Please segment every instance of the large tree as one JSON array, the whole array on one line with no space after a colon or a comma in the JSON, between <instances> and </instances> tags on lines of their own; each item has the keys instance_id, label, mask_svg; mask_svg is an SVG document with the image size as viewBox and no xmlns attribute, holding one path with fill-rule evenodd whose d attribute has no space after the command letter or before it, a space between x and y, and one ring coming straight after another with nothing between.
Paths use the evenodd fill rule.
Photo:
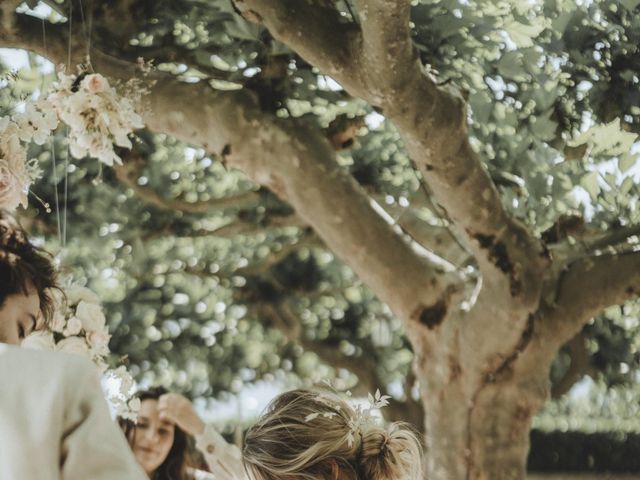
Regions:
<instances>
[{"instance_id":1,"label":"large tree","mask_svg":"<svg viewBox=\"0 0 640 480\"><path fill-rule=\"evenodd\" d=\"M330 364L353 372L365 388L403 381L406 403L391 414L421 420L426 435L429 479L523 479L531 419L549 397L551 365L564 344L573 361L556 384L561 392L587 370L585 337L598 333L598 321L582 333L583 327L606 308L636 299L640 288L638 188L630 172L636 161L632 145L640 128L640 24L637 0L577 2L570 0L527 1L385 0L182 0L46 1L57 13L45 21L32 17L19 0L2 2L0 46L26 49L70 66L90 60L95 70L123 82L135 74L138 56L158 66L143 115L148 128L122 166L99 175L92 166L50 177L40 187L48 200L63 177L71 176L65 202L69 216L70 263L82 263L105 283L113 276L124 284L111 300L120 305L118 352L129 352L144 370L146 361L162 363L170 349L189 379L209 377L199 362L220 362L225 384L254 376L301 358L300 345ZM248 367L236 375L224 362L240 334L251 346L241 354ZM54 216L36 215L33 226L54 233ZM628 318L636 308L629 303L610 315ZM394 359L393 352L413 352L411 372L406 372L407 355ZM157 349L134 348L135 340L157 345ZM419 387L418 404L410 400L413 386ZM629 347L627 363L637 362L634 348ZM99 257L113 266L98 271ZM407 337L393 334L398 321ZM90 177L104 180L91 186Z\"/></svg>"}]
</instances>

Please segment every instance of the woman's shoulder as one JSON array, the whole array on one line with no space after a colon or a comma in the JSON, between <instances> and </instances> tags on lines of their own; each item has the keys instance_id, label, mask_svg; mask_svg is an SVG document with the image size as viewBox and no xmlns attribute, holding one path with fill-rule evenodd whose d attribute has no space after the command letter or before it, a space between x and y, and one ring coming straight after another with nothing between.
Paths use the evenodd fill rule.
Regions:
<instances>
[{"instance_id":1,"label":"woman's shoulder","mask_svg":"<svg viewBox=\"0 0 640 480\"><path fill-rule=\"evenodd\" d=\"M216 476L211 473L202 470L194 469L190 469L188 470L189 480L215 480Z\"/></svg>"}]
</instances>

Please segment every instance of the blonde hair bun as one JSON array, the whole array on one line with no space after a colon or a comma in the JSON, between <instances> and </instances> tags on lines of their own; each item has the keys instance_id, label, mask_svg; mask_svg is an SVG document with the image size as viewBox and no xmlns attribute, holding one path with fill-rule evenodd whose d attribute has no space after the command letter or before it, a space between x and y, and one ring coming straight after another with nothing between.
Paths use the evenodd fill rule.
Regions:
<instances>
[{"instance_id":1,"label":"blonde hair bun","mask_svg":"<svg viewBox=\"0 0 640 480\"><path fill-rule=\"evenodd\" d=\"M341 479L348 480L364 479L371 480L418 480L422 478L422 451L421 444L411 427L402 423L393 423L386 428L377 424L368 413L364 415L361 409L354 408L337 394L326 389L307 390L301 389L283 393L274 399L261 417L246 433L242 460L254 480L277 480L283 478L295 478L299 480L315 480L333 477L337 468Z\"/></svg>"},{"instance_id":2,"label":"blonde hair bun","mask_svg":"<svg viewBox=\"0 0 640 480\"><path fill-rule=\"evenodd\" d=\"M386 428L372 424L366 427L362 433L362 442L358 462L362 478L377 480L398 479L405 479L412 480L421 478L422 470L421 464L422 448L420 443L411 426L401 422L396 422L391 424Z\"/></svg>"}]
</instances>

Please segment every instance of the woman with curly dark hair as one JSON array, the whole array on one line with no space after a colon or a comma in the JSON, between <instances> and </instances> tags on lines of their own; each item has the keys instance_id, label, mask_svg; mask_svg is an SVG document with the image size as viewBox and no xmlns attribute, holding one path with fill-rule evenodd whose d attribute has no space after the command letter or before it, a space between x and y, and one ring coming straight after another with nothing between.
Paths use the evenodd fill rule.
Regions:
<instances>
[{"instance_id":1,"label":"woman with curly dark hair","mask_svg":"<svg viewBox=\"0 0 640 480\"><path fill-rule=\"evenodd\" d=\"M37 247L28 240L26 233L10 215L0 211L0 342L11 344L19 344L36 326L40 317L48 321L52 312L52 302L49 291L56 287L56 273L51 255Z\"/></svg>"},{"instance_id":2,"label":"woman with curly dark hair","mask_svg":"<svg viewBox=\"0 0 640 480\"><path fill-rule=\"evenodd\" d=\"M0 478L50 480L73 479L110 480L143 480L144 474L135 461L121 433L113 423L106 405L95 367L88 359L59 353L24 349L18 346L24 338L40 324L39 319L49 320L53 308L49 290L57 288L55 267L51 256L30 242L26 233L11 216L0 210L0 391Z\"/></svg>"}]
</instances>

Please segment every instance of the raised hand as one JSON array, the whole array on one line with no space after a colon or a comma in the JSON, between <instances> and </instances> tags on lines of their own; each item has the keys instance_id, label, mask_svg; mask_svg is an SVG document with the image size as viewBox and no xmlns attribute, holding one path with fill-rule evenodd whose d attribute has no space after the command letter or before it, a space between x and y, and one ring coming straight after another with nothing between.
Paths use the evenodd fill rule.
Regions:
<instances>
[{"instance_id":1,"label":"raised hand","mask_svg":"<svg viewBox=\"0 0 640 480\"><path fill-rule=\"evenodd\" d=\"M160 418L168 420L175 423L179 427L187 433L193 436L201 434L204 431L205 425L196 412L191 402L183 396L175 393L169 393L161 396L158 401L158 409Z\"/></svg>"}]
</instances>

